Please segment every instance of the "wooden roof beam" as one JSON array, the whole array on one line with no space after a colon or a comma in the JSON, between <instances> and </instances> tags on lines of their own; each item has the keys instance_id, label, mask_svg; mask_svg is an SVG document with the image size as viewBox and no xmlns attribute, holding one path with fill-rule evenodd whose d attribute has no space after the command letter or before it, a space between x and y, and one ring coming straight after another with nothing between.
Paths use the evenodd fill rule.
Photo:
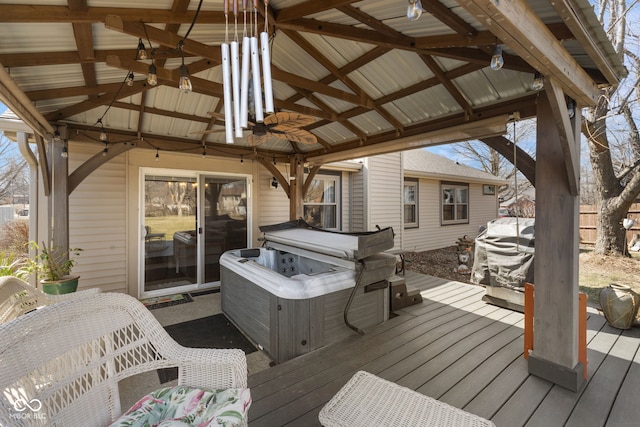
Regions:
<instances>
[{"instance_id":1,"label":"wooden roof beam","mask_svg":"<svg viewBox=\"0 0 640 427\"><path fill-rule=\"evenodd\" d=\"M35 107L32 102L16 83L13 79L7 72L4 66L0 63L0 100L19 117L32 129L38 134L45 137L54 133L54 128L49 122Z\"/></svg>"},{"instance_id":2,"label":"wooden roof beam","mask_svg":"<svg viewBox=\"0 0 640 427\"><path fill-rule=\"evenodd\" d=\"M594 39L592 31L589 29L596 23L592 22L584 22L589 20L575 4L572 0L556 0L551 2L551 4L562 19L575 38L583 47L589 56L594 62L607 81L612 85L617 86L619 83L621 75L626 76L626 71L616 70L615 68L607 58L603 50L598 47L598 42ZM612 45L606 45L604 49L610 49L610 54L615 54ZM625 67L621 63L619 67Z\"/></svg>"},{"instance_id":3,"label":"wooden roof beam","mask_svg":"<svg viewBox=\"0 0 640 427\"><path fill-rule=\"evenodd\" d=\"M485 24L487 28L535 69L545 76L555 76L565 92L579 103L590 106L596 103L600 92L595 82L571 56L548 28L544 24L532 9L522 0L503 1L499 2L488 0L457 0L460 5L477 19Z\"/></svg>"},{"instance_id":4,"label":"wooden roof beam","mask_svg":"<svg viewBox=\"0 0 640 427\"><path fill-rule=\"evenodd\" d=\"M110 7L88 7L85 11L79 10L72 10L65 6L50 6L5 4L0 6L0 23L99 23L104 22L108 15L117 15L128 21L139 21L142 16L146 23L190 24L195 16L195 10L188 10L183 13L175 13L171 10L167 9L114 8ZM224 25L225 21L224 11L213 11L201 10L198 16L198 24L219 24Z\"/></svg>"},{"instance_id":5,"label":"wooden roof beam","mask_svg":"<svg viewBox=\"0 0 640 427\"><path fill-rule=\"evenodd\" d=\"M312 0L308 0L304 2L275 12L275 17L278 22L283 22L324 11L355 3L360 0L326 0L320 1Z\"/></svg>"}]
</instances>

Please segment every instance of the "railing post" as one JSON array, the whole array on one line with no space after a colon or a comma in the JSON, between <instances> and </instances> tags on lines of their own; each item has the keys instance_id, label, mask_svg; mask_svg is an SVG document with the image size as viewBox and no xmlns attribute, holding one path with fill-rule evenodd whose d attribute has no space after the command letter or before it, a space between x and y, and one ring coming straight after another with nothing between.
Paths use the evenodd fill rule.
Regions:
<instances>
[{"instance_id":1,"label":"railing post","mask_svg":"<svg viewBox=\"0 0 640 427\"><path fill-rule=\"evenodd\" d=\"M524 358L528 360L529 352L533 350L533 341L534 333L533 329L534 323L534 285L530 283L525 283L524 320ZM584 293L579 293L578 326L578 359L583 365L583 374L586 381L588 373L587 367L588 363L587 356L587 339L586 328L587 314L587 295Z\"/></svg>"},{"instance_id":2,"label":"railing post","mask_svg":"<svg viewBox=\"0 0 640 427\"><path fill-rule=\"evenodd\" d=\"M588 362L587 357L587 340L586 325L587 317L586 313L587 303L587 295L584 293L579 293L579 314L578 345L578 356L579 362L583 362L584 375L584 379L587 380L587 366Z\"/></svg>"}]
</instances>

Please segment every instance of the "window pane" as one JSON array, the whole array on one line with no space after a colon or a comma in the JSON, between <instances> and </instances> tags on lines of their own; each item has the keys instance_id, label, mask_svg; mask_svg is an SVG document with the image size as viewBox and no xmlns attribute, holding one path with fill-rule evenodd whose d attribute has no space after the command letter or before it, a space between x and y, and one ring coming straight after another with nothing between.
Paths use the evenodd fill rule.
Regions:
<instances>
[{"instance_id":1,"label":"window pane","mask_svg":"<svg viewBox=\"0 0 640 427\"><path fill-rule=\"evenodd\" d=\"M304 198L304 203L336 203L336 181L332 180L314 179Z\"/></svg>"},{"instance_id":2,"label":"window pane","mask_svg":"<svg viewBox=\"0 0 640 427\"><path fill-rule=\"evenodd\" d=\"M462 220L467 219L467 205L457 205L456 208L456 219L458 220Z\"/></svg>"},{"instance_id":3,"label":"window pane","mask_svg":"<svg viewBox=\"0 0 640 427\"><path fill-rule=\"evenodd\" d=\"M405 185L404 188L404 202L407 203L415 203L415 186L411 185Z\"/></svg>"},{"instance_id":4,"label":"window pane","mask_svg":"<svg viewBox=\"0 0 640 427\"><path fill-rule=\"evenodd\" d=\"M337 228L336 217L336 206L304 206L304 218L306 222L314 226L324 228Z\"/></svg>"},{"instance_id":5,"label":"window pane","mask_svg":"<svg viewBox=\"0 0 640 427\"><path fill-rule=\"evenodd\" d=\"M417 223L415 209L415 205L405 205L404 208L404 222L407 223Z\"/></svg>"},{"instance_id":6,"label":"window pane","mask_svg":"<svg viewBox=\"0 0 640 427\"><path fill-rule=\"evenodd\" d=\"M446 221L455 219L454 216L454 206L452 205L444 205L443 208L443 221Z\"/></svg>"},{"instance_id":7,"label":"window pane","mask_svg":"<svg viewBox=\"0 0 640 427\"><path fill-rule=\"evenodd\" d=\"M456 191L456 203L467 203L467 189L465 188L457 188Z\"/></svg>"},{"instance_id":8,"label":"window pane","mask_svg":"<svg viewBox=\"0 0 640 427\"><path fill-rule=\"evenodd\" d=\"M453 204L454 202L454 190L452 189L444 189L443 192L443 203L446 204Z\"/></svg>"}]
</instances>

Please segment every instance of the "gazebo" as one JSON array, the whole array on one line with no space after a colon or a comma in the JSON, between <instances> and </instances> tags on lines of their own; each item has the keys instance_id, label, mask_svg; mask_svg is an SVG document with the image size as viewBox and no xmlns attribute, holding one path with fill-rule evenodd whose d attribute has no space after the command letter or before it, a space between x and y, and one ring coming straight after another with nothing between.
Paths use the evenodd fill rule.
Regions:
<instances>
[{"instance_id":1,"label":"gazebo","mask_svg":"<svg viewBox=\"0 0 640 427\"><path fill-rule=\"evenodd\" d=\"M492 0L366 0L230 2L226 12L224 2L183 0L128 2L72 0L0 5L1 36L0 55L0 99L20 117L28 128L8 130L28 153L28 142L37 144L39 175L50 204L48 231L56 245L68 245L68 197L93 171L126 152L144 150L155 153L178 151L196 156L255 160L276 178L289 197L290 218L301 217L303 195L320 167L331 162L477 138L513 161L513 143L505 138L507 122L534 117L538 118L536 161L517 149L518 166L536 187L536 291L534 351L529 355L530 371L574 390L580 387L583 372L578 359L578 223L580 108L597 104L602 87L616 85L626 72L587 1ZM227 144L225 124L231 119L225 110L224 59L220 45L267 32L275 112L289 113L280 117L313 117L297 129L309 131L285 139L253 124ZM68 141L93 143L95 155L68 174ZM288 164L289 180L273 164ZM179 88L180 80L188 75L191 87ZM261 85L270 80L263 74Z\"/></svg>"}]
</instances>

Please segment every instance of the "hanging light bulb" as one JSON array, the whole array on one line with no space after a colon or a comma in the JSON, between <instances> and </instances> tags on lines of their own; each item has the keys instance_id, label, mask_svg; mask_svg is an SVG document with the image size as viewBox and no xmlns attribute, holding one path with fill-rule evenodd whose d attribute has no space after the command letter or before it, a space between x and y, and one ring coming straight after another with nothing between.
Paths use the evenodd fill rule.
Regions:
<instances>
[{"instance_id":1,"label":"hanging light bulb","mask_svg":"<svg viewBox=\"0 0 640 427\"><path fill-rule=\"evenodd\" d=\"M240 158L240 162L243 163L244 162L243 157L243 155L241 155Z\"/></svg>"},{"instance_id":2,"label":"hanging light bulb","mask_svg":"<svg viewBox=\"0 0 640 427\"><path fill-rule=\"evenodd\" d=\"M536 91L541 90L544 86L544 80L541 73L539 72L535 72L534 77L531 88Z\"/></svg>"},{"instance_id":3,"label":"hanging light bulb","mask_svg":"<svg viewBox=\"0 0 640 427\"><path fill-rule=\"evenodd\" d=\"M62 158L68 158L68 151L66 143L65 142L62 148L61 155Z\"/></svg>"},{"instance_id":4,"label":"hanging light bulb","mask_svg":"<svg viewBox=\"0 0 640 427\"><path fill-rule=\"evenodd\" d=\"M150 86L154 86L157 85L158 81L157 74L157 70L155 64L152 62L149 67L148 75L147 78L147 82Z\"/></svg>"},{"instance_id":5,"label":"hanging light bulb","mask_svg":"<svg viewBox=\"0 0 640 427\"><path fill-rule=\"evenodd\" d=\"M148 57L147 52L141 38L139 38L139 40L137 48L137 58L140 60L146 60Z\"/></svg>"},{"instance_id":6,"label":"hanging light bulb","mask_svg":"<svg viewBox=\"0 0 640 427\"><path fill-rule=\"evenodd\" d=\"M127 76L126 81L127 86L132 87L134 83L134 73L130 71Z\"/></svg>"},{"instance_id":7,"label":"hanging light bulb","mask_svg":"<svg viewBox=\"0 0 640 427\"><path fill-rule=\"evenodd\" d=\"M410 21L414 21L420 18L423 12L423 10L422 5L420 0L408 0L407 15L407 19Z\"/></svg>"},{"instance_id":8,"label":"hanging light bulb","mask_svg":"<svg viewBox=\"0 0 640 427\"><path fill-rule=\"evenodd\" d=\"M96 123L100 125L100 132L99 139L104 142L105 140L106 142L108 138L106 133L101 119L98 119Z\"/></svg>"},{"instance_id":9,"label":"hanging light bulb","mask_svg":"<svg viewBox=\"0 0 640 427\"><path fill-rule=\"evenodd\" d=\"M569 99L567 102L567 108L569 117L571 120L575 116L575 112L576 106L575 102L573 99L569 98Z\"/></svg>"},{"instance_id":10,"label":"hanging light bulb","mask_svg":"<svg viewBox=\"0 0 640 427\"><path fill-rule=\"evenodd\" d=\"M202 158L206 158L206 146L203 145L202 154Z\"/></svg>"},{"instance_id":11,"label":"hanging light bulb","mask_svg":"<svg viewBox=\"0 0 640 427\"><path fill-rule=\"evenodd\" d=\"M180 77L179 84L179 89L186 93L190 93L192 90L192 85L189 72L187 66L183 63L179 68L179 73Z\"/></svg>"},{"instance_id":12,"label":"hanging light bulb","mask_svg":"<svg viewBox=\"0 0 640 427\"><path fill-rule=\"evenodd\" d=\"M107 156L108 152L108 145L106 142L104 148L102 152L102 156Z\"/></svg>"},{"instance_id":13,"label":"hanging light bulb","mask_svg":"<svg viewBox=\"0 0 640 427\"><path fill-rule=\"evenodd\" d=\"M502 68L504 64L504 61L502 53L502 46L500 45L496 45L494 49L490 64L490 68L493 70L498 70Z\"/></svg>"},{"instance_id":14,"label":"hanging light bulb","mask_svg":"<svg viewBox=\"0 0 640 427\"><path fill-rule=\"evenodd\" d=\"M158 162L159 160L159 149L156 149L155 161Z\"/></svg>"}]
</instances>

